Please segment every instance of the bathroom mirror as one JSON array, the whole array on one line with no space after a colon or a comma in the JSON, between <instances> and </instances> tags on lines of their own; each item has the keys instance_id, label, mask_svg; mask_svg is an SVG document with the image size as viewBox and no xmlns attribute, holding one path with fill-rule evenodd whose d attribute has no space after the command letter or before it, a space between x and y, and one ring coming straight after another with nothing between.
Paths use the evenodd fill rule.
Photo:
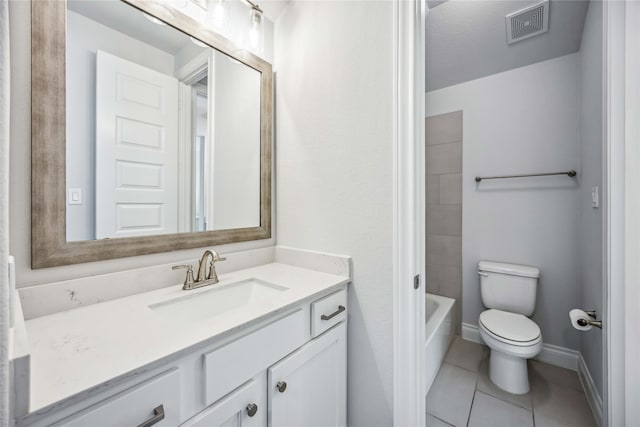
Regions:
<instances>
[{"instance_id":1,"label":"bathroom mirror","mask_svg":"<svg viewBox=\"0 0 640 427\"><path fill-rule=\"evenodd\" d=\"M32 2L32 269L266 238L271 236L271 160L272 76L270 64L207 29L193 19L160 2L132 0L123 1L49 0Z\"/></svg>"}]
</instances>

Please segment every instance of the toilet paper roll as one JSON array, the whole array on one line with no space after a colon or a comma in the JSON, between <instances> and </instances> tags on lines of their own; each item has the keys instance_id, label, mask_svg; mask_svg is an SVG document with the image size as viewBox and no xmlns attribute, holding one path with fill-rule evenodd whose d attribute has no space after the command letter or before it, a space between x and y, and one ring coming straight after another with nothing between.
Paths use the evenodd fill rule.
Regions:
<instances>
[{"instance_id":1,"label":"toilet paper roll","mask_svg":"<svg viewBox=\"0 0 640 427\"><path fill-rule=\"evenodd\" d=\"M578 330L587 331L593 328L588 323L585 327L578 324L578 319L585 319L586 321L590 320L590 316L584 311L580 309L572 309L569 313L570 320L573 327Z\"/></svg>"}]
</instances>

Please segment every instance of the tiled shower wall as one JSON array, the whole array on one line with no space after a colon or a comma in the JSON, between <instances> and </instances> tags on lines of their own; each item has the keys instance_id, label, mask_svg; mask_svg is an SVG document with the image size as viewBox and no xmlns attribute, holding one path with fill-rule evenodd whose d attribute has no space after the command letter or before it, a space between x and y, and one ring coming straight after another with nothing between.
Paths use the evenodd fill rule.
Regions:
<instances>
[{"instance_id":1,"label":"tiled shower wall","mask_svg":"<svg viewBox=\"0 0 640 427\"><path fill-rule=\"evenodd\" d=\"M426 118L425 126L426 154L426 280L427 292L456 299L456 330L459 335L461 331L462 275L462 170L463 116L462 111L459 111Z\"/></svg>"}]
</instances>

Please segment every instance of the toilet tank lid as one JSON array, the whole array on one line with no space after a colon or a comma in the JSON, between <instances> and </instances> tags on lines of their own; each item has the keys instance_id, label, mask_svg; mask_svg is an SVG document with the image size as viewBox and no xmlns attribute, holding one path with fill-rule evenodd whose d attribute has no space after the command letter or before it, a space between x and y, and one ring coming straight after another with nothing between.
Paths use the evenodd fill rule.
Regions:
<instances>
[{"instance_id":1,"label":"toilet tank lid","mask_svg":"<svg viewBox=\"0 0 640 427\"><path fill-rule=\"evenodd\" d=\"M539 268L529 266L496 262L486 261L481 261L479 264L479 270L485 272L491 272L512 275L526 277L539 278Z\"/></svg>"}]
</instances>

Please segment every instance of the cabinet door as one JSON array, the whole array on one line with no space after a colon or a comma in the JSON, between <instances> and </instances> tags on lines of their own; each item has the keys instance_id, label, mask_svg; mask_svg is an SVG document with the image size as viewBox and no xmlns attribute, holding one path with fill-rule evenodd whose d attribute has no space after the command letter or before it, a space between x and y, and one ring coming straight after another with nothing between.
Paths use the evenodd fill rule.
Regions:
<instances>
[{"instance_id":1,"label":"cabinet door","mask_svg":"<svg viewBox=\"0 0 640 427\"><path fill-rule=\"evenodd\" d=\"M238 388L183 424L183 427L267 427L266 382L266 372L263 372Z\"/></svg>"},{"instance_id":2,"label":"cabinet door","mask_svg":"<svg viewBox=\"0 0 640 427\"><path fill-rule=\"evenodd\" d=\"M346 325L342 323L302 347L271 367L268 371L269 422L270 427L346 427Z\"/></svg>"}]
</instances>

